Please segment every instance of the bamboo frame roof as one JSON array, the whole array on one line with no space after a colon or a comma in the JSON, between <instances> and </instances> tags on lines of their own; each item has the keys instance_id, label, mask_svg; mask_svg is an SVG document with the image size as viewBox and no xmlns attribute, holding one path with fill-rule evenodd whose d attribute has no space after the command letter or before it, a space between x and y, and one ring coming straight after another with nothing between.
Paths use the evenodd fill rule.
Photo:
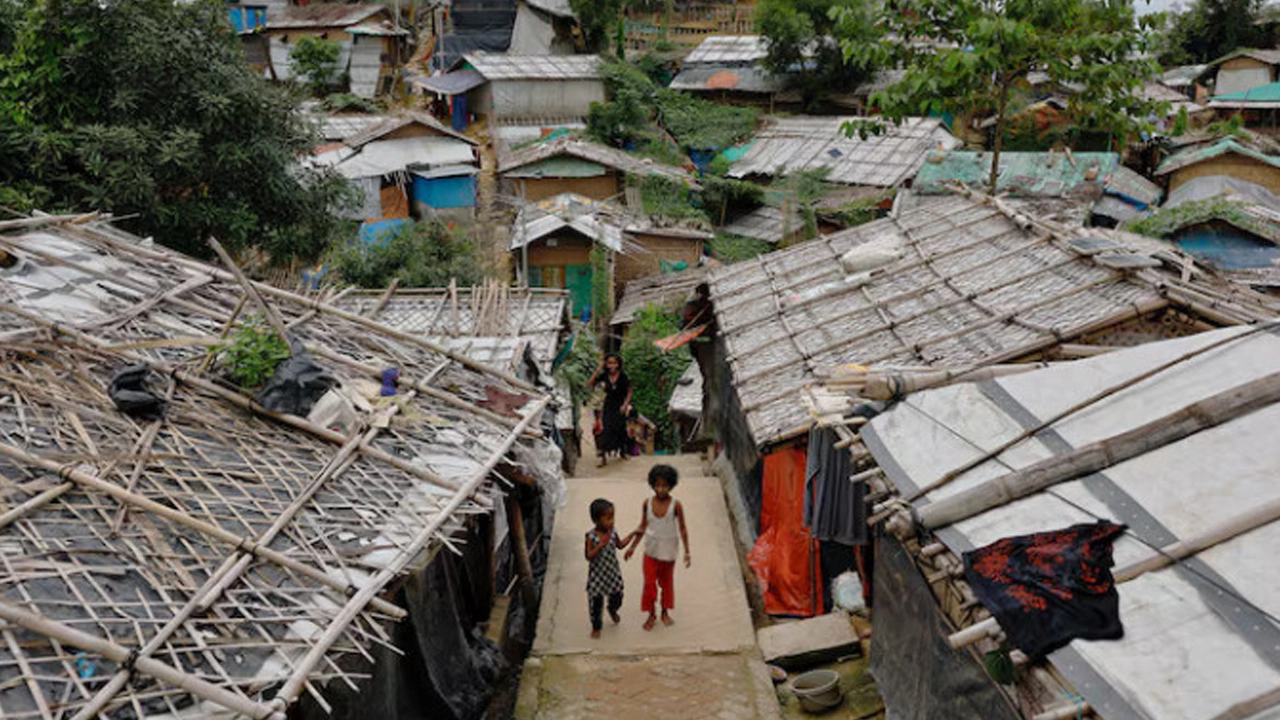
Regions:
<instances>
[{"instance_id":1,"label":"bamboo frame roof","mask_svg":"<svg viewBox=\"0 0 1280 720\"><path fill-rule=\"evenodd\" d=\"M561 336L569 332L568 294L566 290L485 285L486 286L424 289L356 290L345 292L331 301L334 306L366 317L396 330L422 336L463 340L485 338L507 338L523 340L530 346L541 368L548 372L559 348ZM463 351L461 346L454 344L449 347Z\"/></svg>"},{"instance_id":2,"label":"bamboo frame roof","mask_svg":"<svg viewBox=\"0 0 1280 720\"><path fill-rule=\"evenodd\" d=\"M151 717L229 708L236 716L283 718L286 707L307 691L323 706L328 682L355 682L351 671L375 644L392 645L384 622L407 613L378 596L424 554L450 545L469 517L490 512L502 495L493 468L540 448L534 428L548 399L519 379L327 303L255 283L256 290L318 362L348 389L373 383L358 428L345 435L295 416L270 413L223 379L209 347L255 306L233 274L140 241L104 223L43 218L0 224L0 435L0 666L0 718ZM118 411L105 392L114 370L139 361L151 367L151 389L168 397L161 420L140 419ZM389 365L400 369L399 393L390 399L377 397L377 377ZM495 393L517 409L494 407Z\"/></svg>"},{"instance_id":3,"label":"bamboo frame roof","mask_svg":"<svg viewBox=\"0 0 1280 720\"><path fill-rule=\"evenodd\" d=\"M664 305L675 302L683 302L697 287L706 281L707 270L703 267L693 267L677 272L654 275L633 280L626 284L621 298L610 320L610 325L624 325L633 322L638 312L651 304Z\"/></svg>"},{"instance_id":4,"label":"bamboo frame roof","mask_svg":"<svg viewBox=\"0 0 1280 720\"><path fill-rule=\"evenodd\" d=\"M1220 324L1242 323L1274 315L1274 311L1198 280L1188 280L1159 268L1148 241L1133 242L1124 234L1074 231L1020 217L1000 201L988 198L980 203L957 195L921 203L899 215L810 241L746 262L713 269L707 280L736 389L755 443L761 447L802 433L813 423L799 393L830 367L853 363L871 366L985 365L1024 357L1078 336L1172 304L1195 305L1195 316ZM841 256L860 245L898 249L900 258L868 273L845 273Z\"/></svg>"}]
</instances>

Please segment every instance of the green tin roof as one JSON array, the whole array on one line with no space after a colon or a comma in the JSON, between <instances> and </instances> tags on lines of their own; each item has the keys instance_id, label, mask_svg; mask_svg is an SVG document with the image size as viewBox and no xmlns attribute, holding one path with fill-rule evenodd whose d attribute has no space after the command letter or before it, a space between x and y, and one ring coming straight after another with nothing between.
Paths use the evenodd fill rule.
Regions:
<instances>
[{"instance_id":1,"label":"green tin roof","mask_svg":"<svg viewBox=\"0 0 1280 720\"><path fill-rule=\"evenodd\" d=\"M1255 87L1243 91L1214 95L1210 100L1220 100L1250 102L1275 102L1280 101L1280 81Z\"/></svg>"}]
</instances>

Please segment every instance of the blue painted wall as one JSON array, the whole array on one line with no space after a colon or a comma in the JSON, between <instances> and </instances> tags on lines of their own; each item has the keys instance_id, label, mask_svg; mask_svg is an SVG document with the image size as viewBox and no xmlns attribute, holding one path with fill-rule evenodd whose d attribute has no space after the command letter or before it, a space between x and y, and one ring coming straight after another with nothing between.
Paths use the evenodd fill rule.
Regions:
<instances>
[{"instance_id":1,"label":"blue painted wall","mask_svg":"<svg viewBox=\"0 0 1280 720\"><path fill-rule=\"evenodd\" d=\"M255 6L233 5L228 7L229 19L238 34L264 26L267 19L267 10L265 6Z\"/></svg>"},{"instance_id":2,"label":"blue painted wall","mask_svg":"<svg viewBox=\"0 0 1280 720\"><path fill-rule=\"evenodd\" d=\"M477 175L435 178L413 177L413 197L415 201L434 208L474 207L476 202Z\"/></svg>"}]
</instances>

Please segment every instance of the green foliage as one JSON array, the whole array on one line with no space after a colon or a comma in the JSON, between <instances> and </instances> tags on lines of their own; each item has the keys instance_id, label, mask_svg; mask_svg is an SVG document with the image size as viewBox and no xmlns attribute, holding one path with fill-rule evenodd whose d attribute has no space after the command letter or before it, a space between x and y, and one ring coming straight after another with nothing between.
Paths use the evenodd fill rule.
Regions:
<instances>
[{"instance_id":1,"label":"green foliage","mask_svg":"<svg viewBox=\"0 0 1280 720\"><path fill-rule=\"evenodd\" d=\"M300 38L290 51L289 56L292 65L297 75L306 81L313 95L320 97L325 95L334 82L334 76L341 53L341 45L337 42L310 36Z\"/></svg>"},{"instance_id":2,"label":"green foliage","mask_svg":"<svg viewBox=\"0 0 1280 720\"><path fill-rule=\"evenodd\" d=\"M1082 89L1070 96L1066 113L1075 126L1087 129L1103 129L1122 139L1142 127L1145 119L1161 105L1144 99L1140 91L1144 80L1158 72L1158 66L1142 54L1146 48L1143 21L1136 19L1131 0L1013 0L994 4L983 0L903 0L887 3L875 24L886 35L875 51L892 58L906 70L904 78L871 98L889 119L897 123L907 116L949 113L961 118L984 113L995 115L993 183L1015 88L1033 71L1045 72L1051 82L1077 84ZM858 58L870 53L862 36L851 38L838 34L847 57Z\"/></svg>"},{"instance_id":3,"label":"green foliage","mask_svg":"<svg viewBox=\"0 0 1280 720\"><path fill-rule=\"evenodd\" d=\"M593 327L598 331L604 329L613 313L613 287L611 282L612 274L609 267L610 259L610 251L599 243L595 243L590 253L590 262L592 270L591 285L592 320Z\"/></svg>"},{"instance_id":4,"label":"green foliage","mask_svg":"<svg viewBox=\"0 0 1280 720\"><path fill-rule=\"evenodd\" d=\"M277 258L316 257L342 227L330 210L351 201L345 181L338 177L299 169L296 158L317 143L313 131L285 94L267 85L246 63L239 38L226 30L225 4L208 0L180 4L165 0L36 0L21 21L11 49L0 57L0 184L19 205L57 212L101 210L126 218L125 228L191 254L207 255L206 239L213 234L232 250L256 244Z\"/></svg>"},{"instance_id":5,"label":"green foliage","mask_svg":"<svg viewBox=\"0 0 1280 720\"><path fill-rule=\"evenodd\" d=\"M587 134L599 142L619 147L627 140L648 129L652 115L651 109L656 105L656 89L652 81L639 69L622 62L614 62L603 65L602 73L609 96L608 103L592 103L589 109L587 125Z\"/></svg>"},{"instance_id":6,"label":"green foliage","mask_svg":"<svg viewBox=\"0 0 1280 720\"><path fill-rule=\"evenodd\" d=\"M639 180L643 210L646 214L680 220L708 222L707 214L695 207L688 186L660 175L648 175ZM635 183L635 176L628 176L628 183Z\"/></svg>"},{"instance_id":7,"label":"green foliage","mask_svg":"<svg viewBox=\"0 0 1280 720\"><path fill-rule=\"evenodd\" d=\"M623 4L623 0L570 0L570 6L578 20L587 51L596 52L603 50L610 34L615 31L616 25L620 20Z\"/></svg>"},{"instance_id":8,"label":"green foliage","mask_svg":"<svg viewBox=\"0 0 1280 720\"><path fill-rule=\"evenodd\" d=\"M722 233L718 233L715 237L707 242L707 248L710 255L721 262L728 264L749 260L773 250L773 245L763 240Z\"/></svg>"},{"instance_id":9,"label":"green foliage","mask_svg":"<svg viewBox=\"0 0 1280 720\"><path fill-rule=\"evenodd\" d=\"M1184 203L1172 208L1160 208L1147 217L1131 222L1124 228L1131 232L1158 238L1167 238L1182 228L1212 221L1222 221L1247 230L1262 237L1273 237L1276 233L1275 229L1264 226L1261 220L1247 213L1237 204L1223 197L1216 197L1203 200Z\"/></svg>"},{"instance_id":10,"label":"green foliage","mask_svg":"<svg viewBox=\"0 0 1280 720\"><path fill-rule=\"evenodd\" d=\"M1183 135L1187 132L1189 125L1189 116L1186 107L1182 106L1178 110L1170 133L1173 137L1177 137Z\"/></svg>"},{"instance_id":11,"label":"green foliage","mask_svg":"<svg viewBox=\"0 0 1280 720\"><path fill-rule=\"evenodd\" d=\"M688 158L675 146L657 135L645 138L638 141L630 152L634 155L651 159L657 162L678 167L683 166L688 162Z\"/></svg>"},{"instance_id":12,"label":"green foliage","mask_svg":"<svg viewBox=\"0 0 1280 720\"><path fill-rule=\"evenodd\" d=\"M248 316L231 335L228 342L214 347L218 364L237 385L248 390L260 388L272 377L277 366L291 355L289 346L260 316Z\"/></svg>"},{"instance_id":13,"label":"green foliage","mask_svg":"<svg viewBox=\"0 0 1280 720\"><path fill-rule=\"evenodd\" d=\"M749 138L754 132L760 112L757 108L731 106L710 102L685 93L668 89L657 89L658 119L663 128L672 135L682 147L694 150L715 150L722 149Z\"/></svg>"},{"instance_id":14,"label":"green foliage","mask_svg":"<svg viewBox=\"0 0 1280 720\"><path fill-rule=\"evenodd\" d=\"M713 221L723 224L725 218L758 206L764 202L764 189L758 184L706 174L701 180L702 188L702 207Z\"/></svg>"},{"instance_id":15,"label":"green foliage","mask_svg":"<svg viewBox=\"0 0 1280 720\"><path fill-rule=\"evenodd\" d=\"M585 405L591 396L592 390L587 383L599 364L601 354L592 338L592 334L582 324L575 321L573 332L568 342L569 346L567 353L554 370L553 374L561 386L568 388L575 410Z\"/></svg>"},{"instance_id":16,"label":"green foliage","mask_svg":"<svg viewBox=\"0 0 1280 720\"><path fill-rule=\"evenodd\" d=\"M388 286L392 280L398 278L402 287L441 287L456 279L459 285L474 285L483 278L474 244L465 234L451 230L439 219L431 219L409 225L394 234L389 233L377 243L366 243L354 240L334 249L326 259L345 283L366 288L382 288Z\"/></svg>"},{"instance_id":17,"label":"green foliage","mask_svg":"<svg viewBox=\"0 0 1280 720\"><path fill-rule=\"evenodd\" d=\"M871 0L760 0L754 11L755 31L764 37L768 53L764 64L772 73L792 75L807 107L812 107L827 93L849 90L871 75L881 63L881 55L869 53L843 54L839 46L825 40L837 33L850 44L865 44L872 48L878 36L875 11L877 4Z\"/></svg>"},{"instance_id":18,"label":"green foliage","mask_svg":"<svg viewBox=\"0 0 1280 720\"><path fill-rule=\"evenodd\" d=\"M381 110L372 100L349 93L334 93L325 97L323 101L323 107L331 112L354 111L368 113L375 113Z\"/></svg>"},{"instance_id":19,"label":"green foliage","mask_svg":"<svg viewBox=\"0 0 1280 720\"><path fill-rule=\"evenodd\" d=\"M605 64L603 74L609 96L608 103L592 103L588 113L587 135L600 142L619 147L630 140L651 141L656 135L653 126L655 121L685 149L707 150L727 147L752 135L759 115L759 109L727 106L700 99L687 94L659 87L639 68L620 62Z\"/></svg>"},{"instance_id":20,"label":"green foliage","mask_svg":"<svg viewBox=\"0 0 1280 720\"><path fill-rule=\"evenodd\" d=\"M896 191L890 190L878 196L855 201L841 206L830 213L839 223L848 228L867 223L882 217L882 212L878 206L882 202L894 196Z\"/></svg>"},{"instance_id":21,"label":"green foliage","mask_svg":"<svg viewBox=\"0 0 1280 720\"><path fill-rule=\"evenodd\" d=\"M1184 11L1166 16L1157 40L1157 50L1160 61L1169 64L1185 64L1208 63L1243 47L1270 47L1271 43L1263 27L1255 23L1262 16L1263 0L1193 0Z\"/></svg>"},{"instance_id":22,"label":"green foliage","mask_svg":"<svg viewBox=\"0 0 1280 720\"><path fill-rule=\"evenodd\" d=\"M1242 117L1237 114L1227 118L1214 121L1206 126L1206 131L1211 135L1219 137L1227 137L1248 138L1248 134L1244 127L1244 122Z\"/></svg>"},{"instance_id":23,"label":"green foliage","mask_svg":"<svg viewBox=\"0 0 1280 720\"><path fill-rule=\"evenodd\" d=\"M668 405L679 379L693 358L686 346L667 353L654 346L654 341L679 332L681 327L672 309L650 305L638 311L619 352L632 387L632 402L638 411L657 425L656 444L659 449L676 450L679 446L678 434L669 413Z\"/></svg>"}]
</instances>

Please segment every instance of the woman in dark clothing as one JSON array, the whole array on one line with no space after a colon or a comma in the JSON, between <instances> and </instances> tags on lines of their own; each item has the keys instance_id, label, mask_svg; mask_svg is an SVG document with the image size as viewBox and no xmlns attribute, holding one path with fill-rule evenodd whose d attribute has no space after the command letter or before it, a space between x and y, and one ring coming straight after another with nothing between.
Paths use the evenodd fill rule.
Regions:
<instances>
[{"instance_id":1,"label":"woman in dark clothing","mask_svg":"<svg viewBox=\"0 0 1280 720\"><path fill-rule=\"evenodd\" d=\"M595 439L600 467L605 466L608 453L615 452L622 458L626 459L631 442L627 432L626 419L632 412L631 400L632 392L629 380L622 370L622 360L617 354L611 353L606 356L589 381L589 386L602 388L604 392L603 404L596 414Z\"/></svg>"}]
</instances>

